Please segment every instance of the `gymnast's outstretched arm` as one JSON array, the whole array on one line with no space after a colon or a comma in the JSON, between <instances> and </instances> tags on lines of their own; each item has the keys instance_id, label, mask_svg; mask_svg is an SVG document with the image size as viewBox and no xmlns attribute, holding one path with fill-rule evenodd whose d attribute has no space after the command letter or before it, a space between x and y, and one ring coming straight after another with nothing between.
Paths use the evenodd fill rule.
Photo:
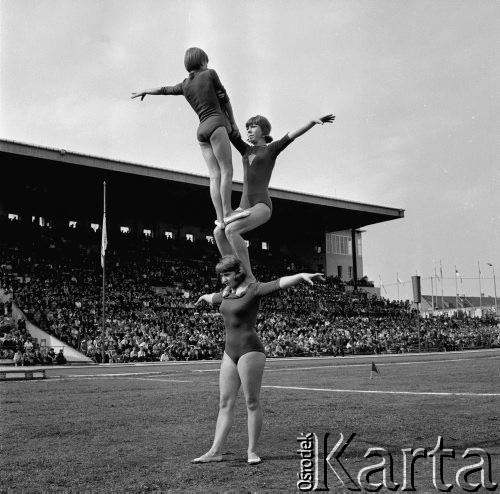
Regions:
<instances>
[{"instance_id":1,"label":"gymnast's outstretched arm","mask_svg":"<svg viewBox=\"0 0 500 494\"><path fill-rule=\"evenodd\" d=\"M147 95L159 95L163 94L162 91L162 87L157 87L159 88L154 88L145 90L138 92L133 92L131 96L132 99L139 97L141 98L141 102L145 97Z\"/></svg>"},{"instance_id":2,"label":"gymnast's outstretched arm","mask_svg":"<svg viewBox=\"0 0 500 494\"><path fill-rule=\"evenodd\" d=\"M285 289L296 285L303 281L307 282L308 284L313 285L313 280L318 280L325 281L324 275L321 273L297 273L299 274L283 277L279 279L279 285L280 289Z\"/></svg>"},{"instance_id":3,"label":"gymnast's outstretched arm","mask_svg":"<svg viewBox=\"0 0 500 494\"><path fill-rule=\"evenodd\" d=\"M183 95L182 82L174 86L165 86L154 88L132 93L131 97L132 99L140 97L142 102L146 95Z\"/></svg>"},{"instance_id":4,"label":"gymnast's outstretched arm","mask_svg":"<svg viewBox=\"0 0 500 494\"><path fill-rule=\"evenodd\" d=\"M329 114L322 117L316 118L310 121L306 124L295 131L287 133L291 140L295 139L299 137L308 131L317 124L322 125L325 123L332 123L335 119L335 115Z\"/></svg>"},{"instance_id":5,"label":"gymnast's outstretched arm","mask_svg":"<svg viewBox=\"0 0 500 494\"><path fill-rule=\"evenodd\" d=\"M220 293L215 292L215 293L201 295L195 304L195 306L199 305L202 301L204 301L210 304L214 304L217 296L221 297Z\"/></svg>"}]
</instances>

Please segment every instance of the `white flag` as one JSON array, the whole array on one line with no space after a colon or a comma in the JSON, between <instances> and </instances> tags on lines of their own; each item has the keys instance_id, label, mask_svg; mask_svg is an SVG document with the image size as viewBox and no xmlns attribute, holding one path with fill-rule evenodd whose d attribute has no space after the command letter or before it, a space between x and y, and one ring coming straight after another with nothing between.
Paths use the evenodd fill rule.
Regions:
<instances>
[{"instance_id":1,"label":"white flag","mask_svg":"<svg viewBox=\"0 0 500 494\"><path fill-rule=\"evenodd\" d=\"M106 219L106 215L104 212L103 216L102 229L101 250L101 265L104 269L105 254L107 247L107 240Z\"/></svg>"}]
</instances>

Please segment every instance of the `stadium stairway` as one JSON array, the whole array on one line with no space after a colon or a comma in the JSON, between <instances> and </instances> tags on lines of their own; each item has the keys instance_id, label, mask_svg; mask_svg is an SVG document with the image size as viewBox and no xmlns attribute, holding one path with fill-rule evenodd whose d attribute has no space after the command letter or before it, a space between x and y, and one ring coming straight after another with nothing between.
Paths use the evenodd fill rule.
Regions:
<instances>
[{"instance_id":1,"label":"stadium stairway","mask_svg":"<svg viewBox=\"0 0 500 494\"><path fill-rule=\"evenodd\" d=\"M19 307L14 303L12 303L12 318L16 323L20 318L24 318L26 321L26 327L32 338L40 343L44 341L47 348L53 348L58 350L62 348L63 352L68 364L77 364L81 365L84 364L95 365L94 361L82 353L55 337L47 333L26 319L25 315Z\"/></svg>"}]
</instances>

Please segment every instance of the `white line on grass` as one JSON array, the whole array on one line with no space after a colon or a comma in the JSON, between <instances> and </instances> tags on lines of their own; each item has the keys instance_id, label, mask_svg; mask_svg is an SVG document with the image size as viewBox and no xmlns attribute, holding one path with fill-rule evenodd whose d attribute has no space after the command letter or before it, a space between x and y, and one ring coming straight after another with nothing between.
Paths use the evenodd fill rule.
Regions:
<instances>
[{"instance_id":1,"label":"white line on grass","mask_svg":"<svg viewBox=\"0 0 500 494\"><path fill-rule=\"evenodd\" d=\"M431 363L437 363L460 362L468 360L474 360L478 361L478 358L463 358L461 359L454 359L432 360L424 360L408 362L398 362L376 363L377 366L393 366L413 365ZM370 365L370 362L365 362L367 363L357 364L332 365L324 366L298 367L279 369L266 369L266 372L276 372L286 370L286 371L301 370L314 370L324 368L352 367L365 367ZM492 357L485 357L481 359L496 359L500 358L500 356L496 356Z\"/></svg>"},{"instance_id":2,"label":"white line on grass","mask_svg":"<svg viewBox=\"0 0 500 494\"><path fill-rule=\"evenodd\" d=\"M68 376L62 378L50 377L44 380L43 379L31 380L26 380L26 382L43 381L47 382L48 381L52 382L55 381L67 381L69 377L74 378L80 380L97 380L104 377L121 378L129 380L138 380L157 381L172 382L189 383L193 383L193 381L186 380L166 379L160 379L155 377L147 378L135 377L135 375L125 374L114 374L112 375L102 375L90 376L86 375ZM17 382L23 382L22 380Z\"/></svg>"},{"instance_id":3,"label":"white line on grass","mask_svg":"<svg viewBox=\"0 0 500 494\"><path fill-rule=\"evenodd\" d=\"M157 367L170 366L189 365L198 364L202 365L207 364L212 364L218 360L210 359L212 360L183 361L176 361L176 360L164 362L137 362L105 364L97 364L97 368L102 368L107 367L111 368L116 367L141 367L152 366Z\"/></svg>"},{"instance_id":4,"label":"white line on grass","mask_svg":"<svg viewBox=\"0 0 500 494\"><path fill-rule=\"evenodd\" d=\"M168 382L190 383L193 383L193 381L187 380L166 379L155 378L130 378L128 379L135 380L143 380L157 382L157 381Z\"/></svg>"},{"instance_id":5,"label":"white line on grass","mask_svg":"<svg viewBox=\"0 0 500 494\"><path fill-rule=\"evenodd\" d=\"M170 382L189 383L193 383L193 381L184 380L168 379L161 379L153 377L149 378L145 378L135 377L129 375L123 374L117 374L110 377L116 378L123 378L129 380L136 380L159 381ZM18 383L27 382L25 383L40 382L44 382L67 381L68 377L49 377L45 379L19 380L11 379L11 381L15 381ZM81 376L71 376L71 378L75 378L79 380L97 380L103 377L109 377L105 375L99 375L93 376L83 375Z\"/></svg>"},{"instance_id":6,"label":"white line on grass","mask_svg":"<svg viewBox=\"0 0 500 494\"><path fill-rule=\"evenodd\" d=\"M31 383L38 383L45 382L43 383L58 381L62 381L65 379L60 378L56 378L48 377L44 379L9 379L0 382L0 384L10 382L15 382L16 384Z\"/></svg>"},{"instance_id":7,"label":"white line on grass","mask_svg":"<svg viewBox=\"0 0 500 494\"><path fill-rule=\"evenodd\" d=\"M449 396L458 396L499 397L500 393L471 393L463 392L465 393L455 392L423 392L401 391L366 390L336 389L313 388L305 387L284 386L270 385L263 385L262 388L285 389L295 390L316 391L324 392L347 393L370 394L390 394L413 395Z\"/></svg>"},{"instance_id":8,"label":"white line on grass","mask_svg":"<svg viewBox=\"0 0 500 494\"><path fill-rule=\"evenodd\" d=\"M136 376L140 376L158 374L162 374L162 372L143 372L141 373L121 373L97 374L93 376L89 376L89 374L69 374L64 377L74 378L95 377L121 377Z\"/></svg>"},{"instance_id":9,"label":"white line on grass","mask_svg":"<svg viewBox=\"0 0 500 494\"><path fill-rule=\"evenodd\" d=\"M285 371L308 370L326 369L335 368L365 367L370 365L370 362L364 362L366 363L329 365L323 365L304 367L271 368L266 367L265 372L280 372ZM473 360L480 361L476 358L462 358L460 359L426 360L407 362L398 362L376 363L377 366L390 366L413 365L428 363L437 363L460 362L468 360ZM191 371L200 373L209 372L217 372L221 369L196 369ZM484 357L479 360L490 359L499 359L500 356L494 356L490 357Z\"/></svg>"},{"instance_id":10,"label":"white line on grass","mask_svg":"<svg viewBox=\"0 0 500 494\"><path fill-rule=\"evenodd\" d=\"M98 380L102 378L106 378L108 376L101 376L97 375L95 376L84 375L80 376L75 376L53 377L48 377L47 380L57 380L66 381L74 379L81 380ZM112 379L120 378L122 376L118 375L116 376L111 376ZM131 379L125 376L124 378L129 379Z\"/></svg>"}]
</instances>

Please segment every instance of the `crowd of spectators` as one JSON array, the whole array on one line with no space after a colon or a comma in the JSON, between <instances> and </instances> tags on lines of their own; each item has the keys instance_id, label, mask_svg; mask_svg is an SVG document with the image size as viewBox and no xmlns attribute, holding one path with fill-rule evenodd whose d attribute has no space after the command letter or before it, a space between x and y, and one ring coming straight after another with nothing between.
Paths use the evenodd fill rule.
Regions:
<instances>
[{"instance_id":1,"label":"crowd of spectators","mask_svg":"<svg viewBox=\"0 0 500 494\"><path fill-rule=\"evenodd\" d=\"M215 308L205 306L193 307L200 294L221 289L213 269L218 253L212 244L198 245L186 241L122 240L119 249L108 249L107 256L105 321L102 316L102 277L97 249L75 232L48 232L41 229L34 235L32 230L16 244L0 243L0 288L9 293L29 321L98 362L126 362L211 359L221 357L224 344L224 331L221 317ZM335 355L410 351L421 345L422 349L449 350L500 345L499 326L491 319L437 317L419 320L420 331L417 330L417 318L408 301L390 301L373 297L362 291L350 292L338 278L327 278L325 283L298 286L263 299L257 322L257 329L268 356ZM62 363L65 355L37 347L27 332L24 320L8 323L8 304L3 307L4 331L0 333L0 358L13 358L16 363ZM288 259L277 262L268 257L255 266L254 272L262 282L297 271L301 268Z\"/></svg>"},{"instance_id":2,"label":"crowd of spectators","mask_svg":"<svg viewBox=\"0 0 500 494\"><path fill-rule=\"evenodd\" d=\"M17 366L46 365L63 365L67 363L62 347L57 353L53 348L42 347L39 342L33 339L27 329L25 319L21 318L16 321L12 318L10 302L0 302L0 361L12 361Z\"/></svg>"}]
</instances>

